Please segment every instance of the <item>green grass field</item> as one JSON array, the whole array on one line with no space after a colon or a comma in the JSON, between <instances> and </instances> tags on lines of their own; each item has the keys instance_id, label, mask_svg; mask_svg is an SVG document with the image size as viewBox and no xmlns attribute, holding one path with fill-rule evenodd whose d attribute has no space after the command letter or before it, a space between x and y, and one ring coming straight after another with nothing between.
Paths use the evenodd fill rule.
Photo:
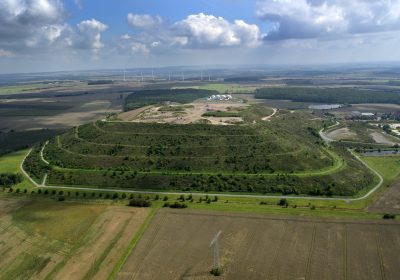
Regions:
<instances>
[{"instance_id":1,"label":"green grass field","mask_svg":"<svg viewBox=\"0 0 400 280\"><path fill-rule=\"evenodd\" d=\"M20 169L20 165L24 158L28 152L28 150L22 150L20 151L4 155L0 157L0 173L18 173L22 174L21 170ZM30 190L33 186L33 184L25 177L24 176L24 180L20 183L13 187L15 188L19 188L21 190L25 189Z\"/></svg>"},{"instance_id":2,"label":"green grass field","mask_svg":"<svg viewBox=\"0 0 400 280\"><path fill-rule=\"evenodd\" d=\"M369 165L380 173L385 179L388 183L390 183L398 177L399 177L400 173L400 156L384 156L380 157L363 157L363 160Z\"/></svg>"},{"instance_id":3,"label":"green grass field","mask_svg":"<svg viewBox=\"0 0 400 280\"><path fill-rule=\"evenodd\" d=\"M46 199L41 200L33 200L25 204L13 213L14 222L30 234L39 234L53 240L57 240L69 243L74 244L80 241L91 226L98 215L104 211L105 206L97 205L90 205L79 203L68 203L67 205Z\"/></svg>"},{"instance_id":4,"label":"green grass field","mask_svg":"<svg viewBox=\"0 0 400 280\"><path fill-rule=\"evenodd\" d=\"M123 250L142 225L150 211L146 209L124 208L126 201L102 201L71 199L62 202L56 201L58 196L6 193L0 192L0 250L4 257L0 263L0 280L17 279L34 279L60 279L61 275L67 279L99 279L107 279L121 257ZM71 271L72 275L64 276Z\"/></svg>"}]
</instances>

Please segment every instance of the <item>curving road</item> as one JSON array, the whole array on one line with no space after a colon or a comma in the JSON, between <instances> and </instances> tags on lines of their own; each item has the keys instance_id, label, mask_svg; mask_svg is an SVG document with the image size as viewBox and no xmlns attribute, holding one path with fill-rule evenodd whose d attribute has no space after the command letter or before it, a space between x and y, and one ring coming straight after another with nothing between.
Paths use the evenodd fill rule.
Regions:
<instances>
[{"instance_id":1,"label":"curving road","mask_svg":"<svg viewBox=\"0 0 400 280\"><path fill-rule=\"evenodd\" d=\"M274 108L272 108L273 112L271 115L267 116L262 118L263 121L269 121L278 111L278 109Z\"/></svg>"},{"instance_id":2,"label":"curving road","mask_svg":"<svg viewBox=\"0 0 400 280\"><path fill-rule=\"evenodd\" d=\"M366 163L357 155L350 150L349 150L354 157L375 174L378 176L379 180L378 184L366 194L360 197L355 198L349 197L350 198L340 197L323 197L301 196L287 196L283 195L279 196L267 195L234 194L214 193L190 193L195 196L203 196L207 195L209 196L230 197L253 198L274 198L279 199L283 198L290 199L303 199L314 200L337 201L343 201L347 202L364 200L374 193L378 189L382 186L384 179L380 174ZM148 191L117 189L90 188L67 186L54 186L46 185L47 174L45 174L42 184L36 183L23 168L23 164L31 152L31 148L19 166L24 175L34 184L35 188L63 189L68 190L98 191L105 192L113 192L134 193L147 194L170 195L185 195L190 194L187 192L170 192ZM322 139L329 144L330 143L335 141L326 136L323 128L319 132ZM47 143L47 141L41 150L40 155L42 161L49 165L49 162L44 159L43 155L43 151ZM340 124L338 121L337 123L327 128L329 129Z\"/></svg>"}]
</instances>

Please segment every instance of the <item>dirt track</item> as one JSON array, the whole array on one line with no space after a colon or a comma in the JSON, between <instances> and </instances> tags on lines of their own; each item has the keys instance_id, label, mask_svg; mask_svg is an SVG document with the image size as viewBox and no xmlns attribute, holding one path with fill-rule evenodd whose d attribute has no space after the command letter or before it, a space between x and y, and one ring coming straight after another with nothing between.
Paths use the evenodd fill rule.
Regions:
<instances>
[{"instance_id":1,"label":"dirt track","mask_svg":"<svg viewBox=\"0 0 400 280\"><path fill-rule=\"evenodd\" d=\"M399 279L400 273L398 269L400 248L400 222L374 221L324 220L318 219L268 217L257 215L252 215L183 211L163 210L159 212L120 272L118 279L213 279L209 272L212 264L212 252L208 245L215 233L222 229L220 244L221 263L224 273L219 279L375 279Z\"/></svg>"}]
</instances>

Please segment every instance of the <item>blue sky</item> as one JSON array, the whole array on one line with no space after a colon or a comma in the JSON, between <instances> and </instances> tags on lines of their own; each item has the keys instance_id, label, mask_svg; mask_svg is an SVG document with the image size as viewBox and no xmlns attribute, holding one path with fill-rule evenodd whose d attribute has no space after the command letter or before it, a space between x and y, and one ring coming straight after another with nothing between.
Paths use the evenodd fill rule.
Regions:
<instances>
[{"instance_id":1,"label":"blue sky","mask_svg":"<svg viewBox=\"0 0 400 280\"><path fill-rule=\"evenodd\" d=\"M400 61L400 0L225 0L35 0L0 0L0 73L18 72L69 70L108 68L123 68L189 65L288 64L314 64L368 62L391 62Z\"/></svg>"},{"instance_id":2,"label":"blue sky","mask_svg":"<svg viewBox=\"0 0 400 280\"><path fill-rule=\"evenodd\" d=\"M90 18L95 18L101 22L112 23L113 29L108 30L103 34L108 37L118 36L122 33L128 33L132 31L126 20L127 13L158 15L161 16L170 22L175 22L184 18L188 15L201 13L224 17L226 19L232 21L236 19L242 19L249 23L261 24L261 22L255 15L256 5L257 1L251 0L174 0L170 1L154 0L118 0L114 1L84 0L80 1L82 9L78 6L76 0L67 0L66 6L71 14L68 22L72 24L76 24L83 20ZM265 30L268 25L264 23Z\"/></svg>"}]
</instances>

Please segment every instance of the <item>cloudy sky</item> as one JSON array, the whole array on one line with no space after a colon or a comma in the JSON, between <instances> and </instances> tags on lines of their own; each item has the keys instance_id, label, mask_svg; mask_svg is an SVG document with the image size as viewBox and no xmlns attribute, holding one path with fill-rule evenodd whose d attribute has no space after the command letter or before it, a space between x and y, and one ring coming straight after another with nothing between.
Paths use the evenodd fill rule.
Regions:
<instances>
[{"instance_id":1,"label":"cloudy sky","mask_svg":"<svg viewBox=\"0 0 400 280\"><path fill-rule=\"evenodd\" d=\"M122 68L193 65L284 64L306 64L368 62L400 62L400 0L123 0L0 0L0 73L109 68Z\"/></svg>"}]
</instances>

